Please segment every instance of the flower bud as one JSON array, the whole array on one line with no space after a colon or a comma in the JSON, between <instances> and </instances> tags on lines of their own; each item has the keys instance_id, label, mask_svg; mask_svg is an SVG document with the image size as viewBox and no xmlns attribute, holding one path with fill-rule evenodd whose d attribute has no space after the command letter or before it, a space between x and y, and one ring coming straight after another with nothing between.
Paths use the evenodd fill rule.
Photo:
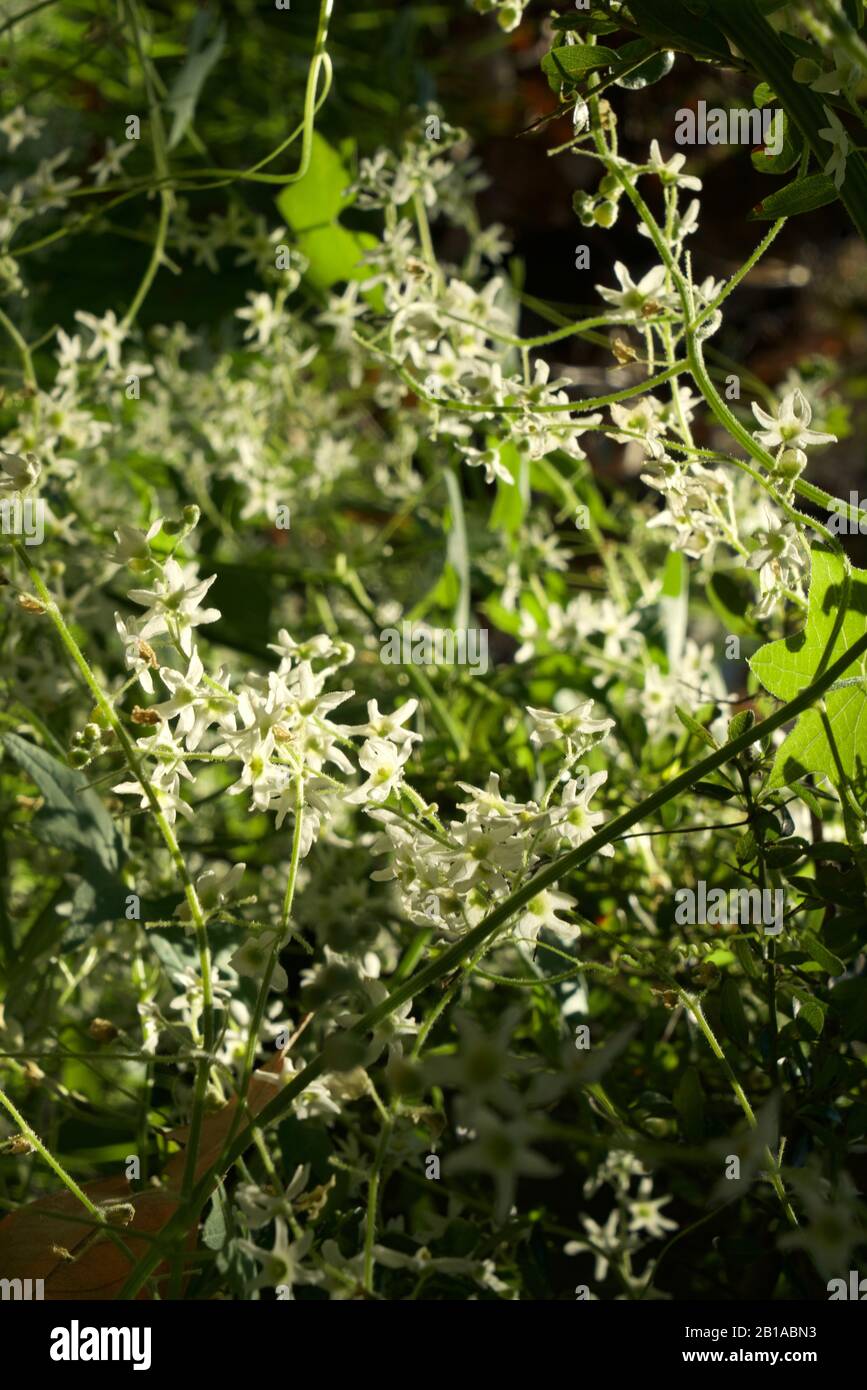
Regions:
<instances>
[{"instance_id":1,"label":"flower bud","mask_svg":"<svg viewBox=\"0 0 867 1390\"><path fill-rule=\"evenodd\" d=\"M783 477L789 479L798 478L808 462L805 451L795 448L784 449L780 456L777 465L777 472Z\"/></svg>"}]
</instances>

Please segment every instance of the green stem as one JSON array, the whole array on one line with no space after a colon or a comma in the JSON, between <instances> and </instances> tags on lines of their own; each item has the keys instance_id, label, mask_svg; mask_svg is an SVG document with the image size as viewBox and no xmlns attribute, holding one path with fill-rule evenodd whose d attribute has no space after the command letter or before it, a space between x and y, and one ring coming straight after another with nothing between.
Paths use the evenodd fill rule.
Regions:
<instances>
[{"instance_id":1,"label":"green stem","mask_svg":"<svg viewBox=\"0 0 867 1390\"><path fill-rule=\"evenodd\" d=\"M363 1279L363 1288L369 1293L373 1293L374 1249L377 1215L383 1170L395 1121L393 1116L388 1116L383 1123L369 1184L366 1216Z\"/></svg>"},{"instance_id":2,"label":"green stem","mask_svg":"<svg viewBox=\"0 0 867 1390\"><path fill-rule=\"evenodd\" d=\"M704 1015L699 1002L679 986L675 986L683 1004L695 1019L709 1046L722 1067L751 1128L757 1128L757 1119L749 1101L710 1025ZM791 1225L797 1227L799 1223L786 1194L784 1185L779 1173L777 1161L770 1149L766 1147L764 1156L769 1168L771 1183L780 1201L787 1219Z\"/></svg>"}]
</instances>

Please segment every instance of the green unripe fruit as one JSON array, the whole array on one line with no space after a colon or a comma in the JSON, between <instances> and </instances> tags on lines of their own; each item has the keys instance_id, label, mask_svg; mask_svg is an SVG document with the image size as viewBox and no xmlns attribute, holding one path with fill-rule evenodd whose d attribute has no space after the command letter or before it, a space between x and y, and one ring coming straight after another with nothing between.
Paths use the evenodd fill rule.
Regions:
<instances>
[{"instance_id":1,"label":"green unripe fruit","mask_svg":"<svg viewBox=\"0 0 867 1390\"><path fill-rule=\"evenodd\" d=\"M606 201L597 208L594 214L594 220L596 224L604 228L611 228L615 223L618 216L618 207L613 201Z\"/></svg>"}]
</instances>

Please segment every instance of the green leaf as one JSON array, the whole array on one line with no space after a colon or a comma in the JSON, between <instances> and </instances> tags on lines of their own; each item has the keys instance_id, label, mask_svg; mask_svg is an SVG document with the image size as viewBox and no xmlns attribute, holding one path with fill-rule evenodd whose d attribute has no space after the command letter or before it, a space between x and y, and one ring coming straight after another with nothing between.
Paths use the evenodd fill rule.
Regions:
<instances>
[{"instance_id":1,"label":"green leaf","mask_svg":"<svg viewBox=\"0 0 867 1390\"><path fill-rule=\"evenodd\" d=\"M647 59L631 72L617 79L615 85L630 90L638 90L654 84L669 74L674 64L675 54L670 48L661 50L641 39L621 46L617 51L618 58L623 62L633 63L645 53L649 54Z\"/></svg>"},{"instance_id":2,"label":"green leaf","mask_svg":"<svg viewBox=\"0 0 867 1390\"><path fill-rule=\"evenodd\" d=\"M766 862L769 866L786 869L798 863L804 858L809 848L807 841L800 837L795 836L778 840L774 845L766 846L765 853Z\"/></svg>"},{"instance_id":3,"label":"green leaf","mask_svg":"<svg viewBox=\"0 0 867 1390\"><path fill-rule=\"evenodd\" d=\"M867 1034L867 980L861 978L841 981L830 993L830 1008L841 1018L844 1038L862 1040Z\"/></svg>"},{"instance_id":4,"label":"green leaf","mask_svg":"<svg viewBox=\"0 0 867 1390\"><path fill-rule=\"evenodd\" d=\"M559 79L558 85L581 77L586 73L599 68L610 67L618 62L619 56L616 51L601 45L568 45L554 48L543 57L541 65L544 72L552 79Z\"/></svg>"},{"instance_id":5,"label":"green leaf","mask_svg":"<svg viewBox=\"0 0 867 1390\"><path fill-rule=\"evenodd\" d=\"M720 992L720 1018L722 1026L727 1035L743 1050L748 1051L750 1044L750 1032L743 1006L738 982L730 976L723 981Z\"/></svg>"},{"instance_id":6,"label":"green leaf","mask_svg":"<svg viewBox=\"0 0 867 1390\"><path fill-rule=\"evenodd\" d=\"M750 635L756 630L747 616L748 607L754 599L754 590L745 580L738 578L744 571L735 571L734 573L720 572L712 576L707 587L708 600L727 632L736 635Z\"/></svg>"},{"instance_id":7,"label":"green leaf","mask_svg":"<svg viewBox=\"0 0 867 1390\"><path fill-rule=\"evenodd\" d=\"M692 12L679 0L630 0L629 8L638 25L642 35L667 48L688 52L700 57L713 57L723 64L730 65L731 53L722 31L708 19Z\"/></svg>"},{"instance_id":8,"label":"green leaf","mask_svg":"<svg viewBox=\"0 0 867 1390\"><path fill-rule=\"evenodd\" d=\"M839 976L845 973L845 964L832 952L812 933L802 935L801 944L812 960L818 964L831 975Z\"/></svg>"},{"instance_id":9,"label":"green leaf","mask_svg":"<svg viewBox=\"0 0 867 1390\"><path fill-rule=\"evenodd\" d=\"M46 806L33 817L32 828L38 839L54 846L97 861L110 873L118 874L122 862L123 843L119 830L96 793L87 786L87 780L81 772L70 768L43 749L12 733L2 735L2 743L9 755L39 788Z\"/></svg>"},{"instance_id":10,"label":"green leaf","mask_svg":"<svg viewBox=\"0 0 867 1390\"><path fill-rule=\"evenodd\" d=\"M745 709L736 714L729 722L727 730L727 737L730 742L735 740L752 727L755 722L755 716L752 709Z\"/></svg>"},{"instance_id":11,"label":"green leaf","mask_svg":"<svg viewBox=\"0 0 867 1390\"><path fill-rule=\"evenodd\" d=\"M20 969L32 964L43 949L50 950L61 935L66 949L71 949L87 940L91 926L123 916L127 889L120 877L126 848L117 826L81 772L71 769L43 749L12 733L2 735L2 743L9 755L39 788L46 804L31 821L32 832L40 841L74 854L79 880L72 895L72 911L68 918L51 920L47 929L25 939L18 965Z\"/></svg>"},{"instance_id":12,"label":"green leaf","mask_svg":"<svg viewBox=\"0 0 867 1390\"><path fill-rule=\"evenodd\" d=\"M509 470L514 481L510 484L498 478L496 497L489 521L489 531L502 531L511 536L517 534L523 523L529 498L527 494L528 490L523 484L523 477L526 466L516 446L510 440L500 449L500 460ZM496 442L491 436L488 441L489 448Z\"/></svg>"},{"instance_id":13,"label":"green leaf","mask_svg":"<svg viewBox=\"0 0 867 1390\"><path fill-rule=\"evenodd\" d=\"M833 181L823 174L814 174L796 180L780 190L768 196L747 215L749 220L777 219L802 214L832 203L840 196Z\"/></svg>"},{"instance_id":14,"label":"green leaf","mask_svg":"<svg viewBox=\"0 0 867 1390\"><path fill-rule=\"evenodd\" d=\"M226 29L224 22L219 24L212 38L208 39L214 25L214 16L206 9L202 9L196 15L191 27L187 58L168 94L166 105L173 114L173 123L167 146L172 150L184 135L192 120L198 100L207 77L219 59L225 45Z\"/></svg>"},{"instance_id":15,"label":"green leaf","mask_svg":"<svg viewBox=\"0 0 867 1390\"><path fill-rule=\"evenodd\" d=\"M371 234L353 232L340 225L338 215L353 201L346 191L351 179L339 154L318 131L314 131L310 165L303 178L283 189L276 201L281 215L296 234L298 248L309 261L308 279L318 288L326 289L340 280L364 279L369 271L360 264L362 254L378 242Z\"/></svg>"},{"instance_id":16,"label":"green leaf","mask_svg":"<svg viewBox=\"0 0 867 1390\"><path fill-rule=\"evenodd\" d=\"M812 1000L808 1003L802 1004L795 1020L798 1031L805 1040L812 1041L818 1038L823 1030L825 1018L824 1011L816 1000Z\"/></svg>"},{"instance_id":17,"label":"green leaf","mask_svg":"<svg viewBox=\"0 0 867 1390\"><path fill-rule=\"evenodd\" d=\"M732 948L739 963L747 976L752 979L759 979L761 973L760 968L752 953L749 942L740 936L732 942Z\"/></svg>"},{"instance_id":18,"label":"green leaf","mask_svg":"<svg viewBox=\"0 0 867 1390\"><path fill-rule=\"evenodd\" d=\"M282 215L296 231L302 232L317 227L331 224L353 200L347 192L351 178L337 150L318 132L314 132L310 165L303 178L285 188L277 197L277 206Z\"/></svg>"},{"instance_id":19,"label":"green leaf","mask_svg":"<svg viewBox=\"0 0 867 1390\"><path fill-rule=\"evenodd\" d=\"M722 803L728 802L736 794L733 788L724 785L702 781L695 784L693 788L693 794Z\"/></svg>"},{"instance_id":20,"label":"green leaf","mask_svg":"<svg viewBox=\"0 0 867 1390\"><path fill-rule=\"evenodd\" d=\"M783 136L782 147L777 155L763 150L753 152L751 157L753 165L758 172L773 175L781 175L787 173L798 163L803 151L803 138L798 128L783 110ZM777 100L772 93L769 102L756 103L765 106Z\"/></svg>"},{"instance_id":21,"label":"green leaf","mask_svg":"<svg viewBox=\"0 0 867 1390\"><path fill-rule=\"evenodd\" d=\"M202 1228L202 1236L203 1242L210 1250L221 1250L225 1244L227 1237L227 1229L224 1208L224 1194L221 1186L212 1199L211 1208Z\"/></svg>"},{"instance_id":22,"label":"green leaf","mask_svg":"<svg viewBox=\"0 0 867 1390\"><path fill-rule=\"evenodd\" d=\"M812 570L806 626L796 635L764 645L750 660L749 665L762 684L775 698L791 701L867 631L867 571L852 569L847 605L843 608L846 571L843 556L815 547L811 550ZM867 661L863 658L847 674L847 680L831 687L820 706L805 711L778 751L769 782L770 787L789 785L809 772L826 776L837 786L845 779L860 783L867 769Z\"/></svg>"},{"instance_id":23,"label":"green leaf","mask_svg":"<svg viewBox=\"0 0 867 1390\"><path fill-rule=\"evenodd\" d=\"M617 32L621 26L615 21L611 21L601 16L595 16L590 11L579 12L556 16L551 21L551 27L556 31L577 31L582 29L595 34L604 34Z\"/></svg>"},{"instance_id":24,"label":"green leaf","mask_svg":"<svg viewBox=\"0 0 867 1390\"><path fill-rule=\"evenodd\" d=\"M703 726L692 716L680 707L675 705L675 712L680 722L686 729L714 749L718 749L719 745L707 729Z\"/></svg>"}]
</instances>

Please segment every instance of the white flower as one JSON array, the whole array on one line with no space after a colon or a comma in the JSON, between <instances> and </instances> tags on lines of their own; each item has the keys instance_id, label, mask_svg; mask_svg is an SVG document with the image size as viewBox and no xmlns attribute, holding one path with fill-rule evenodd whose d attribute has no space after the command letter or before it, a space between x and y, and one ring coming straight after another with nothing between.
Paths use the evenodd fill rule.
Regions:
<instances>
[{"instance_id":1,"label":"white flower","mask_svg":"<svg viewBox=\"0 0 867 1390\"><path fill-rule=\"evenodd\" d=\"M650 146L650 158L648 162L650 171L658 176L664 185L671 186L678 186L695 191L700 191L702 187L702 180L694 176L686 175L680 173L686 162L686 156L682 153L676 153L667 162L663 160L658 140L654 139Z\"/></svg>"},{"instance_id":2,"label":"white flower","mask_svg":"<svg viewBox=\"0 0 867 1390\"><path fill-rule=\"evenodd\" d=\"M597 284L595 288L602 298L623 312L639 318L648 303L663 306L666 300L664 288L666 274L664 266L658 265L645 274L637 284L633 281L627 267L619 261L614 266L615 274L620 285L620 290L613 290Z\"/></svg>"},{"instance_id":3,"label":"white flower","mask_svg":"<svg viewBox=\"0 0 867 1390\"><path fill-rule=\"evenodd\" d=\"M93 338L86 352L88 359L96 358L104 351L109 367L115 371L120 365L120 348L126 336L126 329L119 323L113 310L109 310L101 317L78 309L75 314L75 319L91 330Z\"/></svg>"},{"instance_id":4,"label":"white flower","mask_svg":"<svg viewBox=\"0 0 867 1390\"><path fill-rule=\"evenodd\" d=\"M512 248L512 241L504 234L505 228L499 223L493 223L474 235L473 246L477 255L485 258L493 264L498 264Z\"/></svg>"},{"instance_id":5,"label":"white flower","mask_svg":"<svg viewBox=\"0 0 867 1390\"><path fill-rule=\"evenodd\" d=\"M0 493L16 493L28 489L38 481L41 470L38 462L33 455L23 458L16 454L0 451Z\"/></svg>"},{"instance_id":6,"label":"white flower","mask_svg":"<svg viewBox=\"0 0 867 1390\"><path fill-rule=\"evenodd\" d=\"M505 1218L513 1201L518 1177L524 1175L540 1178L552 1177L559 1171L550 1161L534 1151L529 1145L543 1133L541 1123L533 1118L503 1119L489 1109L479 1108L473 1115L474 1140L446 1156L442 1167L445 1172L482 1171L494 1177L497 1192L496 1214L499 1221Z\"/></svg>"},{"instance_id":7,"label":"white flower","mask_svg":"<svg viewBox=\"0 0 867 1390\"><path fill-rule=\"evenodd\" d=\"M845 180L847 159L851 148L848 133L839 118L828 106L823 106L824 111L829 123L827 127L820 129L817 133L832 145L832 154L824 168L826 176L833 179L837 189L841 189Z\"/></svg>"},{"instance_id":8,"label":"white flower","mask_svg":"<svg viewBox=\"0 0 867 1390\"><path fill-rule=\"evenodd\" d=\"M777 408L776 415L771 415L756 403L751 403L755 418L764 429L754 432L759 442L766 447L796 450L829 443L836 442L836 436L808 429L812 418L812 406L799 388L787 393Z\"/></svg>"},{"instance_id":9,"label":"white flower","mask_svg":"<svg viewBox=\"0 0 867 1390\"><path fill-rule=\"evenodd\" d=\"M411 752L411 743L407 742L400 747L387 739L375 737L366 740L358 756L359 765L369 774L368 781L345 798L348 804L377 803L384 802L393 790L398 788L403 776L403 766Z\"/></svg>"},{"instance_id":10,"label":"white flower","mask_svg":"<svg viewBox=\"0 0 867 1390\"><path fill-rule=\"evenodd\" d=\"M374 736L381 739L387 739L401 746L408 742L421 741L421 735L403 727L415 712L419 702L414 698L407 701L389 715L384 714L379 711L377 700L370 700L367 704L368 720L366 724L346 731L354 734Z\"/></svg>"},{"instance_id":11,"label":"white flower","mask_svg":"<svg viewBox=\"0 0 867 1390\"><path fill-rule=\"evenodd\" d=\"M189 658L192 653L192 628L204 623L216 622L221 615L219 610L210 608L199 611L200 603L216 578L216 574L200 581L195 563L183 567L171 557L166 562L163 572L155 581L152 590L130 590L129 598L149 610L144 616L141 636L146 639L152 636L168 633L177 638L183 652Z\"/></svg>"},{"instance_id":12,"label":"white flower","mask_svg":"<svg viewBox=\"0 0 867 1390\"><path fill-rule=\"evenodd\" d=\"M629 1203L628 1207L630 1232L646 1232L650 1238L662 1238L666 1231L677 1229L677 1223L660 1214L660 1208L672 1200L671 1196L653 1199L643 1198Z\"/></svg>"},{"instance_id":13,"label":"white flower","mask_svg":"<svg viewBox=\"0 0 867 1390\"><path fill-rule=\"evenodd\" d=\"M175 741L167 725L162 723L156 736L137 740L138 747L147 755L158 760L149 771L150 786L167 820L172 824L178 812L190 819L193 815L193 809L179 797L180 777L192 781L193 777L183 760L184 751ZM116 785L111 789L120 794L140 795L140 809L151 809L151 802L144 788L137 779Z\"/></svg>"},{"instance_id":14,"label":"white flower","mask_svg":"<svg viewBox=\"0 0 867 1390\"><path fill-rule=\"evenodd\" d=\"M163 523L163 518L159 517L150 526L146 532L122 522L114 533L117 543L115 550L109 553L108 558L118 565L129 565L132 569L142 572L150 568L153 562L149 543L159 532Z\"/></svg>"},{"instance_id":15,"label":"white flower","mask_svg":"<svg viewBox=\"0 0 867 1390\"><path fill-rule=\"evenodd\" d=\"M619 1226L621 1213L615 1206L603 1227L590 1217L582 1216L581 1221L590 1240L571 1240L564 1246L564 1253L571 1256L592 1249L595 1256L594 1279L598 1281L606 1278L610 1263L609 1257L620 1253L634 1244L626 1234L620 1232Z\"/></svg>"},{"instance_id":16,"label":"white flower","mask_svg":"<svg viewBox=\"0 0 867 1390\"><path fill-rule=\"evenodd\" d=\"M494 446L482 451L465 445L462 450L465 462L471 467L484 467L485 473L485 481L490 484L495 483L498 479L509 485L513 484L513 478L509 469L501 460L500 446Z\"/></svg>"},{"instance_id":17,"label":"white flower","mask_svg":"<svg viewBox=\"0 0 867 1390\"><path fill-rule=\"evenodd\" d=\"M580 935L580 926L560 919L559 912L571 910L576 905L573 898L552 889L542 889L521 911L514 932L516 939L534 944L541 930L546 929L558 935L567 942L576 940Z\"/></svg>"},{"instance_id":18,"label":"white flower","mask_svg":"<svg viewBox=\"0 0 867 1390\"><path fill-rule=\"evenodd\" d=\"M265 292L248 292L246 297L250 302L250 306L235 311L237 317L249 321L249 325L245 330L243 336L246 341L255 338L255 348L263 348L268 344L274 332L281 322L281 315L270 295Z\"/></svg>"},{"instance_id":19,"label":"white flower","mask_svg":"<svg viewBox=\"0 0 867 1390\"><path fill-rule=\"evenodd\" d=\"M263 978L280 939L280 934L276 931L252 933L230 958L230 963L238 975L258 979ZM277 992L284 992L288 987L288 976L275 957L269 988Z\"/></svg>"},{"instance_id":20,"label":"white flower","mask_svg":"<svg viewBox=\"0 0 867 1390\"><path fill-rule=\"evenodd\" d=\"M122 173L122 161L131 153L135 146L135 141L124 141L121 145L117 145L112 138L108 137L106 141L105 150L101 158L90 167L94 175L95 186L100 187L106 183L114 176Z\"/></svg>"},{"instance_id":21,"label":"white flower","mask_svg":"<svg viewBox=\"0 0 867 1390\"><path fill-rule=\"evenodd\" d=\"M611 438L616 441L635 446L655 459L661 459L664 455L664 447L659 437L666 429L666 408L653 396L637 398L625 404L614 403L609 407L613 423L624 433L612 433Z\"/></svg>"},{"instance_id":22,"label":"white flower","mask_svg":"<svg viewBox=\"0 0 867 1390\"><path fill-rule=\"evenodd\" d=\"M193 649L185 676L169 667L161 667L160 677L171 693L171 698L153 708L164 719L178 718L175 735L188 735L192 732L196 719L195 705L204 697L200 686L205 671L197 650ZM187 746L193 752L199 741L202 730L194 741L187 737Z\"/></svg>"},{"instance_id":23,"label":"white flower","mask_svg":"<svg viewBox=\"0 0 867 1390\"><path fill-rule=\"evenodd\" d=\"M316 317L317 323L334 329L333 346L342 351L350 351L353 346L352 334L357 320L369 312L369 306L365 303L358 304L360 285L359 280L350 280L340 296L332 294L329 298L327 308Z\"/></svg>"},{"instance_id":24,"label":"white flower","mask_svg":"<svg viewBox=\"0 0 867 1390\"><path fill-rule=\"evenodd\" d=\"M563 712L550 711L527 706L527 712L534 725L529 741L539 748L552 743L566 747L570 761L581 756L607 737L616 722L612 718L594 719L591 714L595 704L591 701L580 702Z\"/></svg>"},{"instance_id":25,"label":"white flower","mask_svg":"<svg viewBox=\"0 0 867 1390\"><path fill-rule=\"evenodd\" d=\"M244 861L233 865L226 871L219 873L213 869L207 869L195 879L195 889L200 905L206 913L213 913L235 897L246 867ZM175 910L175 916L187 922L191 921L192 915L189 905L185 899Z\"/></svg>"},{"instance_id":26,"label":"white flower","mask_svg":"<svg viewBox=\"0 0 867 1390\"><path fill-rule=\"evenodd\" d=\"M45 123L43 119L38 118L27 115L24 107L19 105L6 115L0 122L0 130L6 136L9 154L14 152L23 141L38 137Z\"/></svg>"},{"instance_id":27,"label":"white flower","mask_svg":"<svg viewBox=\"0 0 867 1390\"><path fill-rule=\"evenodd\" d=\"M264 1251L249 1240L243 1239L238 1241L238 1247L262 1264L262 1271L252 1286L255 1289L285 1287L289 1290L288 1299L294 1299L293 1285L320 1283L322 1278L316 1269L304 1268L302 1262L308 1254L313 1242L313 1231L309 1229L297 1240L289 1242L286 1221L279 1215L275 1220L274 1243L271 1251Z\"/></svg>"},{"instance_id":28,"label":"white flower","mask_svg":"<svg viewBox=\"0 0 867 1390\"><path fill-rule=\"evenodd\" d=\"M551 809L551 829L544 835L540 845L547 853L556 854L564 844L570 848L575 848L590 839L604 819L604 812L589 810L589 802L595 791L607 781L607 772L603 771L579 778L570 778L563 786L560 796L560 806ZM599 852L604 856L612 856L614 852L613 846L605 844Z\"/></svg>"},{"instance_id":29,"label":"white flower","mask_svg":"<svg viewBox=\"0 0 867 1390\"><path fill-rule=\"evenodd\" d=\"M149 695L154 693L154 685L150 671L157 666L156 655L149 646L141 637L137 624L132 621L128 623L115 613L115 621L118 634L124 646L124 658L127 669L135 672L141 686Z\"/></svg>"}]
</instances>

